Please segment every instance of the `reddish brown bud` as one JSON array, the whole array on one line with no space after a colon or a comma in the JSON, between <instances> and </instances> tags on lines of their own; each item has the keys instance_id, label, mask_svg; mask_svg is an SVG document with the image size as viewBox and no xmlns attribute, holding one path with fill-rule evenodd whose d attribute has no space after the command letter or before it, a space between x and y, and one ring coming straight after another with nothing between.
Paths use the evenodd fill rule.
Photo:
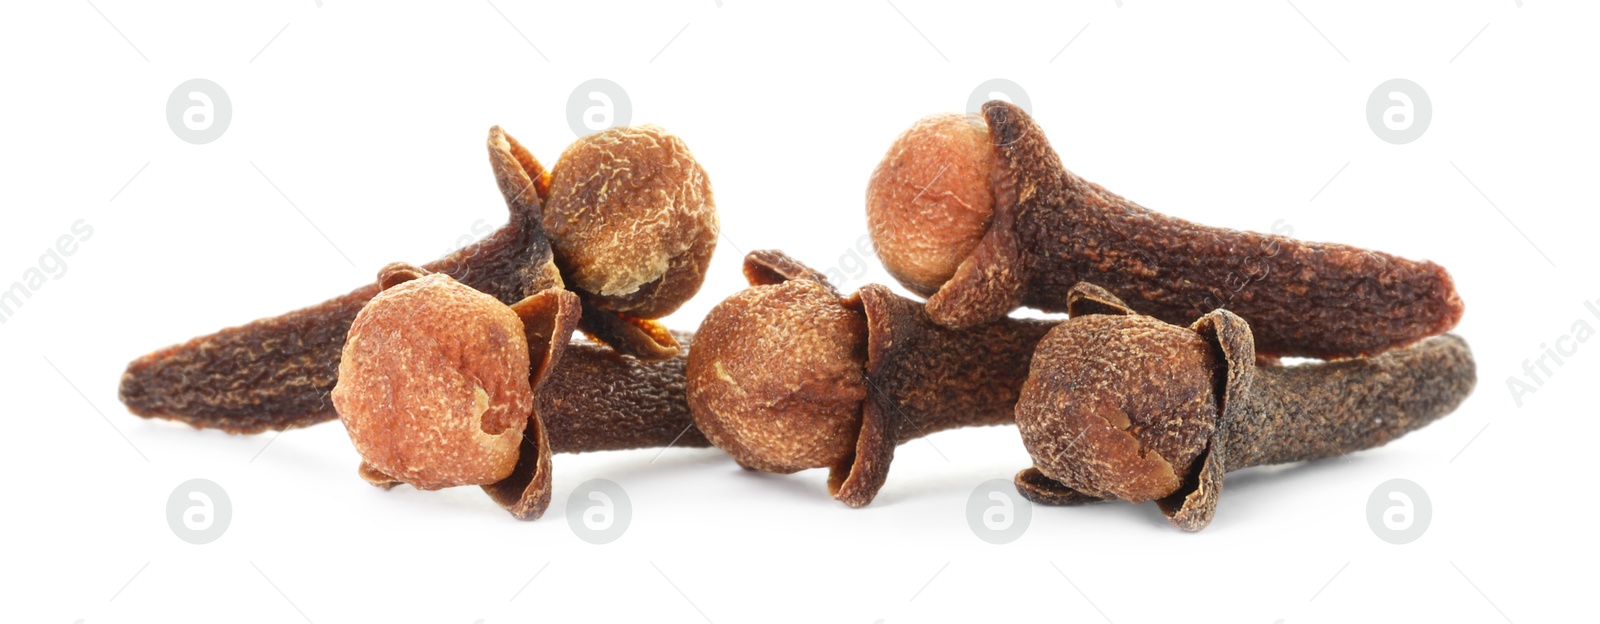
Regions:
<instances>
[{"instance_id":1,"label":"reddish brown bud","mask_svg":"<svg viewBox=\"0 0 1600 624\"><path fill-rule=\"evenodd\" d=\"M708 176L681 139L653 125L614 128L581 138L567 148L554 168L551 189L542 220L569 286L587 294L596 308L651 320L671 313L699 289L718 237L719 226Z\"/></svg>"},{"instance_id":2,"label":"reddish brown bud","mask_svg":"<svg viewBox=\"0 0 1600 624\"><path fill-rule=\"evenodd\" d=\"M789 473L810 468L830 468L849 462L860 430L862 405L865 400L866 320L860 311L846 308L830 288L811 280L792 280L773 285L756 286L737 293L714 308L703 321L690 362L691 399L701 432L743 465L768 472Z\"/></svg>"},{"instance_id":3,"label":"reddish brown bud","mask_svg":"<svg viewBox=\"0 0 1600 624\"><path fill-rule=\"evenodd\" d=\"M357 315L344 347L338 382L331 397L356 449L364 459L363 475L381 474L422 489L494 483L509 475L518 458L518 447L535 400L529 381L529 350L519 318L508 306L443 274L431 274L395 285L375 296Z\"/></svg>"},{"instance_id":4,"label":"reddish brown bud","mask_svg":"<svg viewBox=\"0 0 1600 624\"><path fill-rule=\"evenodd\" d=\"M988 128L981 116L966 114L938 114L921 119L896 140L873 174L867 192L868 227L878 254L889 273L911 290L927 297L951 278L988 229L993 213L993 195L990 190L993 160Z\"/></svg>"}]
</instances>

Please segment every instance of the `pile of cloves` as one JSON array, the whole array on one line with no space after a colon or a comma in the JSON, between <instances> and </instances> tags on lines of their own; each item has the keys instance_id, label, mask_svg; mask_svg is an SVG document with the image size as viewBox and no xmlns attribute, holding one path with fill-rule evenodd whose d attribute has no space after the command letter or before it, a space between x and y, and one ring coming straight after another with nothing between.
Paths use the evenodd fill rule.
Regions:
<instances>
[{"instance_id":1,"label":"pile of cloves","mask_svg":"<svg viewBox=\"0 0 1600 624\"><path fill-rule=\"evenodd\" d=\"M359 475L380 488L402 483L425 489L477 484L518 519L537 519L550 503L550 454L663 446L707 446L692 426L685 398L684 366L692 334L669 331L654 320L673 312L698 291L720 231L709 179L682 139L651 125L608 129L573 142L551 171L498 126L490 130L487 146L494 175L511 214L507 224L481 241L425 266L393 264L383 268L374 284L311 307L205 336L141 357L130 364L121 381L120 398L133 414L237 433L291 429L340 418L362 458ZM576 329L589 339L572 339Z\"/></svg>"},{"instance_id":2,"label":"pile of cloves","mask_svg":"<svg viewBox=\"0 0 1600 624\"><path fill-rule=\"evenodd\" d=\"M830 494L851 507L868 505L885 482L897 444L949 428L1015 423L1035 465L1015 475L1019 493L1038 504L1071 505L1109 500L1152 501L1180 528L1197 531L1211 522L1226 470L1319 459L1382 445L1453 411L1476 383L1471 351L1451 330L1464 312L1450 276L1438 265L1356 248L1197 225L1145 209L1067 171L1040 128L1019 107L990 101L979 115L935 115L919 121L898 138L871 177L866 200L869 231L886 269L923 303L874 284L844 296L820 273L777 251L753 251L743 263L749 287L716 305L695 334L669 331L657 322L699 290L719 232L708 177L681 140L654 126L615 128L573 142L550 171L498 126L489 132L490 161L511 214L507 225L474 245L427 265L390 264L373 284L315 306L206 336L135 359L122 379L120 396L131 412L239 434L288 429L340 418L361 458L359 476L385 489L401 483L424 489L477 484L517 518L536 519L550 503L552 453L672 446L718 446L746 469L783 473L826 467ZM1010 318L1022 306L1067 314L1066 321ZM1285 366L1281 357L1316 358L1319 362ZM1238 252L1266 247L1276 252L1264 258Z\"/></svg>"}]
</instances>

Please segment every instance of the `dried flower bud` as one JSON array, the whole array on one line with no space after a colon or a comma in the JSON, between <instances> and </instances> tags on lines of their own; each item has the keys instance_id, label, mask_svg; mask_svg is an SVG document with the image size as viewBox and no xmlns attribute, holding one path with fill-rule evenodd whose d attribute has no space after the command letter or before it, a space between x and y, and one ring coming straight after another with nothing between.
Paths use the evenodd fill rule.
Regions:
<instances>
[{"instance_id":1,"label":"dried flower bud","mask_svg":"<svg viewBox=\"0 0 1600 624\"><path fill-rule=\"evenodd\" d=\"M1444 334L1373 357L1291 365L1259 363L1253 331L1245 320L1225 308L1213 311L1185 328L1137 314L1104 288L1080 282L1065 295L1071 319L1053 328L1036 346L1030 372L1016 407L1017 423L1035 464L1014 478L1020 494L1038 504L1076 505L1109 499L1155 502L1173 525L1188 531L1199 531L1212 522L1226 472L1255 466L1322 459L1380 446L1450 413L1473 391L1477 371L1470 349L1459 336Z\"/></svg>"},{"instance_id":2,"label":"dried flower bud","mask_svg":"<svg viewBox=\"0 0 1600 624\"><path fill-rule=\"evenodd\" d=\"M1024 385L1017 411L1020 432L1046 474L1059 477L1062 483L1086 495L1140 502L1166 497L1179 489L1216 428L1217 416L1212 347L1199 333L1145 316L1093 315L1076 318L1053 331L1035 348L1035 371Z\"/></svg>"},{"instance_id":3,"label":"dried flower bud","mask_svg":"<svg viewBox=\"0 0 1600 624\"><path fill-rule=\"evenodd\" d=\"M1218 308L1226 308L1252 324L1260 354L1334 359L1378 354L1448 330L1459 322L1464 308L1448 273L1441 266L1338 244L1304 242L1280 236L1204 226L1151 211L1067 171L1043 131L1023 109L999 100L983 105L984 130L973 128L973 117L941 115L918 122L896 142L873 175L866 200L870 230L887 270L909 288L928 296L925 310L937 324L962 329L999 319L1020 306L1062 312L1068 292L1078 282L1098 283L1142 312L1171 323L1184 323Z\"/></svg>"},{"instance_id":4,"label":"dried flower bud","mask_svg":"<svg viewBox=\"0 0 1600 624\"><path fill-rule=\"evenodd\" d=\"M357 316L344 346L337 385L332 392L333 403L364 463L361 474L370 481L386 476L422 489L494 483L510 475L518 460L520 443L535 402L529 379L530 353L522 322L510 307L443 274L422 275L389 268L379 282L388 288L374 297Z\"/></svg>"},{"instance_id":5,"label":"dried flower bud","mask_svg":"<svg viewBox=\"0 0 1600 624\"><path fill-rule=\"evenodd\" d=\"M866 321L862 312L845 307L836 293L819 282L799 278L774 285L756 286L740 292L715 307L703 322L687 369L690 398L698 424L707 438L748 467L769 472L790 473L809 468L838 467L852 458L860 432L865 398Z\"/></svg>"},{"instance_id":6,"label":"dried flower bud","mask_svg":"<svg viewBox=\"0 0 1600 624\"><path fill-rule=\"evenodd\" d=\"M867 198L868 229L886 269L899 281L922 296L931 295L954 276L961 262L967 258L989 228L994 200L990 185L994 158L987 124L981 116L969 114L938 114L922 118L898 138L874 172L869 183Z\"/></svg>"},{"instance_id":7,"label":"dried flower bud","mask_svg":"<svg viewBox=\"0 0 1600 624\"><path fill-rule=\"evenodd\" d=\"M552 172L551 190L541 220L571 287L593 295L588 301L601 309L650 320L671 313L698 290L718 238L718 222L708 177L683 141L653 124L613 128L575 141L564 152Z\"/></svg>"}]
</instances>

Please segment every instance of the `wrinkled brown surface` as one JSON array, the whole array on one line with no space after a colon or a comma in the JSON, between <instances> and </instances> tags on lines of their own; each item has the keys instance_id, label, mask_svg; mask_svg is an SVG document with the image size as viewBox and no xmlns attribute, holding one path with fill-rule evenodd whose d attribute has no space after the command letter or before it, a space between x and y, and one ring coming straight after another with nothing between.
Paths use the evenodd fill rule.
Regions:
<instances>
[{"instance_id":1,"label":"wrinkled brown surface","mask_svg":"<svg viewBox=\"0 0 1600 624\"><path fill-rule=\"evenodd\" d=\"M560 366L582 311L577 295L562 289L550 288L510 306L520 320L529 352L529 367L526 374L535 397L541 392L554 369ZM482 489L497 503L518 519L531 520L539 518L547 508L551 497L552 467L552 453L546 428L536 410L531 410L526 419L526 428L520 441L517 460L511 473L501 480L483 485Z\"/></svg>"},{"instance_id":2,"label":"wrinkled brown surface","mask_svg":"<svg viewBox=\"0 0 1600 624\"><path fill-rule=\"evenodd\" d=\"M630 294L611 296L589 293L579 284L572 289L585 298L584 331L628 354L648 359L671 358L677 348L663 326L647 320L675 309L698 289L717 237L717 222L707 178L679 139L651 126L609 131L575 145L558 190L553 176L524 147L496 126L489 131L488 148L496 180L512 214L508 224L479 242L425 266L429 271L444 273L509 305L546 288L565 285L540 217L542 200L560 189L561 206L550 223L573 237L567 249L576 270L591 281L611 270L623 280L643 280ZM177 420L198 427L245 433L303 427L337 417L328 395L336 382L340 351L350 324L378 287L368 286L317 305L198 338L151 353L129 364L118 393L130 412L143 417ZM586 246L585 253L613 255L598 259L573 251L573 245ZM638 243L638 250L616 246Z\"/></svg>"},{"instance_id":3,"label":"wrinkled brown surface","mask_svg":"<svg viewBox=\"0 0 1600 624\"><path fill-rule=\"evenodd\" d=\"M499 505L519 520L535 520L541 517L548 507L552 494L552 464L548 437L537 419L529 421L528 427L520 441L518 462L510 475L502 480L482 486L483 491Z\"/></svg>"},{"instance_id":4,"label":"wrinkled brown surface","mask_svg":"<svg viewBox=\"0 0 1600 624\"><path fill-rule=\"evenodd\" d=\"M648 319L658 318L675 310L699 289L716 243L719 226L708 176L681 139L654 125L612 128L572 142L552 170L551 189L542 220L570 286L602 309Z\"/></svg>"},{"instance_id":5,"label":"wrinkled brown surface","mask_svg":"<svg viewBox=\"0 0 1600 624\"><path fill-rule=\"evenodd\" d=\"M890 274L911 290L927 297L949 280L989 227L993 211L993 196L989 188L993 160L988 128L981 116L967 114L939 114L923 118L899 136L874 171L869 182L866 201L869 231L877 254Z\"/></svg>"},{"instance_id":6,"label":"wrinkled brown surface","mask_svg":"<svg viewBox=\"0 0 1600 624\"><path fill-rule=\"evenodd\" d=\"M1094 497L1144 501L1167 497L1180 487L1215 430L1218 416L1211 345L1187 328L1171 325L1148 316L1100 315L1079 316L1057 326L1036 346L1032 370L1016 408L1019 430L1040 471L1072 489Z\"/></svg>"},{"instance_id":7,"label":"wrinkled brown surface","mask_svg":"<svg viewBox=\"0 0 1600 624\"><path fill-rule=\"evenodd\" d=\"M868 394L865 383L866 323L860 311L846 308L830 288L811 280L793 280L774 285L754 286L731 296L713 309L702 322L688 361L689 401L696 422L707 438L744 466L770 472L786 473L816 467L833 467L851 457L861 426L861 407Z\"/></svg>"},{"instance_id":8,"label":"wrinkled brown surface","mask_svg":"<svg viewBox=\"0 0 1600 624\"><path fill-rule=\"evenodd\" d=\"M942 324L964 326L997 318L1021 304L1051 311L1063 311L1067 290L1078 281L1097 282L1136 309L1171 323L1185 324L1218 307L1227 307L1247 320L1256 334L1256 350L1264 356L1303 356L1329 359L1374 354L1449 330L1457 324L1464 309L1449 275L1438 265L1337 244L1303 242L1285 237L1204 226L1153 212L1066 171L1041 129L1021 109L1001 101L984 105L994 147L995 220L983 239L952 280L928 301L929 312Z\"/></svg>"},{"instance_id":9,"label":"wrinkled brown surface","mask_svg":"<svg viewBox=\"0 0 1600 624\"><path fill-rule=\"evenodd\" d=\"M861 427L857 433L852 454L843 458L830 468L827 485L830 496L852 508L860 508L869 504L886 482L889 468L899 441L895 422L898 418L889 414L883 402L876 400L863 401L861 412Z\"/></svg>"},{"instance_id":10,"label":"wrinkled brown surface","mask_svg":"<svg viewBox=\"0 0 1600 624\"><path fill-rule=\"evenodd\" d=\"M508 476L517 460L517 448L535 400L528 378L529 351L520 320L509 307L442 274L432 274L396 285L374 297L356 318L344 347L338 383L330 394L351 440L364 461L363 472L377 472L422 489L491 483Z\"/></svg>"},{"instance_id":11,"label":"wrinkled brown surface","mask_svg":"<svg viewBox=\"0 0 1600 624\"><path fill-rule=\"evenodd\" d=\"M1157 501L1158 507L1173 525L1185 531L1196 532L1206 527L1215 516L1217 505L1223 486L1224 475L1228 469L1226 462L1227 447L1214 443L1202 456L1200 465L1195 474L1185 481L1182 488L1169 497Z\"/></svg>"},{"instance_id":12,"label":"wrinkled brown surface","mask_svg":"<svg viewBox=\"0 0 1600 624\"><path fill-rule=\"evenodd\" d=\"M1214 516L1225 472L1256 465L1313 460L1379 446L1452 412L1473 391L1476 363L1462 338L1448 333L1373 357L1286 366L1275 364L1258 366L1250 325L1227 309L1209 313L1185 330L1135 313L1102 289L1080 284L1072 289L1069 304L1076 316L1056 330L1065 333L1092 326L1135 329L1132 340L1084 335L1080 341L1106 352L1087 361L1082 354L1059 350L1054 331L1039 345L1029 382L1018 405L1018 422L1037 470L1020 472L1015 481L1021 494L1040 504L1078 504L1101 483L1122 481L1145 482L1149 473L1129 451L1138 436L1097 435L1111 421L1122 421L1109 407L1090 411L1114 416L1098 420L1073 415L1073 404L1106 405L1169 400L1183 393L1128 398L1128 391L1150 393L1151 389L1124 390L1097 382L1135 368L1156 369L1155 379L1182 368L1190 386L1211 385L1211 404L1177 417L1192 421L1178 428L1209 429L1200 452L1187 471L1175 471L1179 485L1156 501L1173 525L1188 531L1202 530ZM1189 357L1164 355L1162 344L1173 345L1202 341L1209 361L1200 367L1179 364ZM1149 419L1150 411L1129 416L1130 423ZM1119 498L1145 500L1106 490ZM1193 339L1176 337L1186 331Z\"/></svg>"},{"instance_id":13,"label":"wrinkled brown surface","mask_svg":"<svg viewBox=\"0 0 1600 624\"><path fill-rule=\"evenodd\" d=\"M1251 466L1318 459L1380 446L1454 411L1474 389L1476 379L1475 362L1467 343L1458 335L1446 334L1374 357L1322 363L1262 367L1257 371L1249 397L1226 412L1229 471Z\"/></svg>"},{"instance_id":14,"label":"wrinkled brown surface","mask_svg":"<svg viewBox=\"0 0 1600 624\"><path fill-rule=\"evenodd\" d=\"M244 433L307 426L338 417L328 396L337 381L341 350L348 331L358 312L379 291L373 284L315 306L225 330L151 353L132 362L122 378L119 396L131 412L142 417L178 420L195 426ZM547 286L531 276L528 267L542 267L551 261L550 251L530 213L513 213L508 224L485 239L423 268L448 275L509 305Z\"/></svg>"},{"instance_id":15,"label":"wrinkled brown surface","mask_svg":"<svg viewBox=\"0 0 1600 624\"><path fill-rule=\"evenodd\" d=\"M537 401L536 418L531 419L521 443L521 457L509 478L483 488L493 499L519 519L532 520L542 516L550 501L553 480L551 454L673 446L680 447L705 447L711 445L693 425L685 399L684 355L661 361L645 361L620 354L607 346L580 339L565 341L573 328L567 324L550 333L564 342L551 348L550 365L534 372ZM694 334L677 332L676 337L687 347Z\"/></svg>"},{"instance_id":16,"label":"wrinkled brown surface","mask_svg":"<svg viewBox=\"0 0 1600 624\"><path fill-rule=\"evenodd\" d=\"M747 254L742 268L742 272L750 286L777 285L790 280L806 280L815 282L834 294L838 294L836 287L829 283L825 274L814 269L778 250L754 250Z\"/></svg>"},{"instance_id":17,"label":"wrinkled brown surface","mask_svg":"<svg viewBox=\"0 0 1600 624\"><path fill-rule=\"evenodd\" d=\"M779 251L763 250L748 253L743 271L753 286L725 300L703 321L694 353L689 357L690 404L697 422L710 440L744 466L772 472L788 472L815 467L830 467L829 490L836 498L855 508L869 503L883 484L897 444L948 428L1013 422L1013 406L1028 371L1032 347L1049 329L1051 322L1009 319L960 331L933 324L919 303L893 294L882 285L870 285L844 300L820 274Z\"/></svg>"},{"instance_id":18,"label":"wrinkled brown surface","mask_svg":"<svg viewBox=\"0 0 1600 624\"><path fill-rule=\"evenodd\" d=\"M1056 321L1008 318L963 330L950 329L933 323L919 303L893 294L888 288L877 284L866 286L857 294L869 320L870 351L868 367L869 391L893 422L900 443L943 430L969 426L1009 424L1015 421L1013 410L1026 377L1035 345L1056 325Z\"/></svg>"},{"instance_id":19,"label":"wrinkled brown surface","mask_svg":"<svg viewBox=\"0 0 1600 624\"><path fill-rule=\"evenodd\" d=\"M553 453L568 453L660 447L707 447L711 444L694 425L687 401L686 366L694 333L675 332L675 337L684 348L676 357L661 361L645 361L618 353L604 345L578 340L569 345L539 393L538 412L547 430Z\"/></svg>"},{"instance_id":20,"label":"wrinkled brown surface","mask_svg":"<svg viewBox=\"0 0 1600 624\"><path fill-rule=\"evenodd\" d=\"M844 303L865 313L868 327L868 357L866 366L868 397L853 458L834 467L829 478L830 494L853 508L868 505L885 482L896 445L940 431L967 426L1008 424L1014 421L1013 409L1028 371L1033 346L1054 324L1050 321L1007 319L957 331L933 324L919 303L894 294L886 287L872 283L862 289Z\"/></svg>"}]
</instances>

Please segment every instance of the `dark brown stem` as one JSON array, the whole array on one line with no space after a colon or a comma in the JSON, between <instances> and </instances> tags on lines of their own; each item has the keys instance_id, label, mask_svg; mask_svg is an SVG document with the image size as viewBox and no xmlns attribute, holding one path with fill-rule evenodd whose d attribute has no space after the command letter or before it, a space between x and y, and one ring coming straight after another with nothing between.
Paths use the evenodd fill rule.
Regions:
<instances>
[{"instance_id":1,"label":"dark brown stem","mask_svg":"<svg viewBox=\"0 0 1600 624\"><path fill-rule=\"evenodd\" d=\"M1228 469L1319 459L1377 447L1428 424L1454 410L1469 395L1475 383L1475 365L1467 344L1456 334L1434 337L1411 347L1368 358L1290 366L1260 366L1245 399L1225 412Z\"/></svg>"},{"instance_id":2,"label":"dark brown stem","mask_svg":"<svg viewBox=\"0 0 1600 624\"><path fill-rule=\"evenodd\" d=\"M673 332L682 349L672 360L645 361L618 353L607 346L585 341L572 343L562 355L560 362L540 390L538 397L538 413L549 436L553 453L569 453L663 447L707 447L711 445L695 426L686 401L685 365L693 333Z\"/></svg>"},{"instance_id":3,"label":"dark brown stem","mask_svg":"<svg viewBox=\"0 0 1600 624\"><path fill-rule=\"evenodd\" d=\"M968 329L951 329L933 323L920 303L894 295L881 285L869 285L857 294L867 314L869 331L868 394L894 422L896 440L901 443L937 432L958 427L1015 424L1014 408L1023 382L1028 376L1033 347L1055 323L1051 321L1007 318Z\"/></svg>"},{"instance_id":4,"label":"dark brown stem","mask_svg":"<svg viewBox=\"0 0 1600 624\"><path fill-rule=\"evenodd\" d=\"M1257 351L1264 356L1290 355L1329 359L1374 354L1449 330L1458 322L1464 309L1448 273L1441 266L1338 244L1301 242L1287 237L1199 225L1148 210L1066 170L1041 129L1021 109L1000 101L983 107L996 159L993 171L994 215L990 228L952 280L929 299L929 312L941 323L962 326L997 318L1020 304L1051 311L1064 311L1069 288L1080 282L1098 283L1139 311L1170 323L1185 323L1217 308L1226 308L1247 320L1255 333Z\"/></svg>"},{"instance_id":5,"label":"dark brown stem","mask_svg":"<svg viewBox=\"0 0 1600 624\"><path fill-rule=\"evenodd\" d=\"M860 507L870 503L885 482L895 447L905 441L956 427L1015 423L1015 405L1028 372L1033 347L1054 323L1007 318L964 329L947 329L934 324L920 304L893 294L881 285L868 285L856 295L868 321L868 354L866 382L869 397L862 411L862 423L854 455L830 469L829 493L849 506Z\"/></svg>"},{"instance_id":6,"label":"dark brown stem","mask_svg":"<svg viewBox=\"0 0 1600 624\"><path fill-rule=\"evenodd\" d=\"M670 446L706 447L711 445L694 425L686 403L684 375L686 352L665 361L644 361L592 342L574 341L550 350L552 367L535 367L534 380L537 390L537 406L521 444L519 461L509 478L482 487L489 496L519 519L538 519L547 508L551 494L551 454L575 453ZM546 334L563 341L573 328L569 326ZM674 337L687 347L694 335L674 332ZM531 344L539 345L536 328L530 330Z\"/></svg>"}]
</instances>

